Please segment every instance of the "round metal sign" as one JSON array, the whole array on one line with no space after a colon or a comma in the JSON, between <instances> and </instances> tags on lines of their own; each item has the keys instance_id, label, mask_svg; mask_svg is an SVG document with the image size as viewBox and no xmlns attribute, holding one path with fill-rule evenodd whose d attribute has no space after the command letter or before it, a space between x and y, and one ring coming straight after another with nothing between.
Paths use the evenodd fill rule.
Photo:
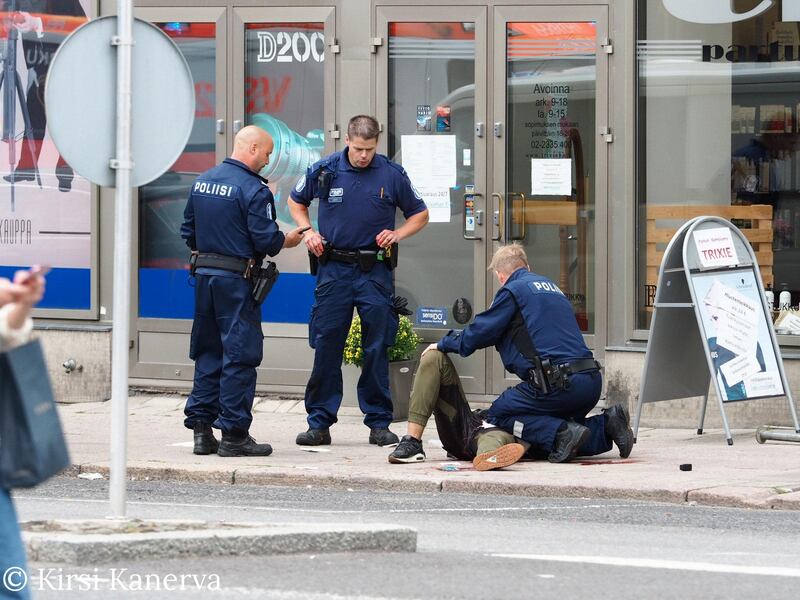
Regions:
<instances>
[{"instance_id":1,"label":"round metal sign","mask_svg":"<svg viewBox=\"0 0 800 600\"><path fill-rule=\"evenodd\" d=\"M117 54L111 39L117 35L117 17L109 16L92 20L75 30L61 45L54 56L46 83L45 102L48 126L53 140L60 153L75 171L92 182L104 186L115 186L115 173L109 162L116 157L116 100ZM133 24L131 124L132 186L141 186L157 178L173 164L184 150L194 122L195 101L193 80L186 61L171 39L151 23L136 18Z\"/></svg>"}]
</instances>

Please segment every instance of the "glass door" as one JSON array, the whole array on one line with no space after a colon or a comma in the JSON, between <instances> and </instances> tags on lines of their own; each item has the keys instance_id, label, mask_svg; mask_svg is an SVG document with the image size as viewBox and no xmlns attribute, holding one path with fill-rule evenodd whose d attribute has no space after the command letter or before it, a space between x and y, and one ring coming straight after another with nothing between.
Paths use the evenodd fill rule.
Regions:
<instances>
[{"instance_id":1,"label":"glass door","mask_svg":"<svg viewBox=\"0 0 800 600\"><path fill-rule=\"evenodd\" d=\"M134 217L138 222L138 263L132 284L134 293L138 295L138 311L132 315L132 331L137 333L134 351L131 358L131 377L191 379L192 367L188 358L189 336L194 310L194 291L188 280L188 249L179 235L184 210L191 185L199 174L212 167L225 156L231 130L226 126L225 43L225 8L139 8L135 15L151 22L172 39L186 60L193 78L195 91L195 122L184 151L163 175L138 189L138 209Z\"/></svg>"},{"instance_id":2,"label":"glass door","mask_svg":"<svg viewBox=\"0 0 800 600\"><path fill-rule=\"evenodd\" d=\"M233 118L232 135L247 125L257 125L270 133L274 141L274 149L269 163L260 174L268 180L276 202L277 222L284 232L295 227L286 203L291 190L310 165L334 150L334 139L339 135L334 124L334 53L338 51L335 39L335 7L297 7L236 8L233 12L232 77L229 96ZM307 337L315 280L309 273L308 257L302 245L296 249L281 253L274 259L280 271L280 278L262 306L262 319L265 336L265 358L259 370L259 382L288 385L306 385L312 362ZM312 223L316 226L316 205L311 210ZM302 367L298 367L298 357L302 357Z\"/></svg>"},{"instance_id":3,"label":"glass door","mask_svg":"<svg viewBox=\"0 0 800 600\"><path fill-rule=\"evenodd\" d=\"M601 357L605 338L605 234L607 154L609 144L607 87L608 73L607 6L575 7L501 7L495 9L494 43L495 53L494 67L492 212L501 226L496 244L519 243L525 248L533 271L551 278L571 301L578 323L595 355ZM498 393L513 382L496 358L493 373L493 392Z\"/></svg>"},{"instance_id":4,"label":"glass door","mask_svg":"<svg viewBox=\"0 0 800 600\"><path fill-rule=\"evenodd\" d=\"M450 329L465 327L476 313L486 309L485 265L487 237L492 235L486 219L486 139L485 128L486 102L486 7L427 7L423 8L379 7L377 11L378 58L377 87L377 117L384 127L379 150L404 167L429 208L430 222L422 231L400 244L400 266L395 273L396 293L408 299L415 328L427 343L437 341ZM466 393L486 394L486 351L481 351L466 360L454 356Z\"/></svg>"}]
</instances>

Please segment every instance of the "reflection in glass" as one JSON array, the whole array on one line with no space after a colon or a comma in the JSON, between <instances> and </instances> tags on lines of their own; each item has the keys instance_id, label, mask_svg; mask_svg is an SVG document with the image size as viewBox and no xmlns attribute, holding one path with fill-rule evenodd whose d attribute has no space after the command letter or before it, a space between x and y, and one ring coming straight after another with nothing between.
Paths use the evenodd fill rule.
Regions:
<instances>
[{"instance_id":1,"label":"reflection in glass","mask_svg":"<svg viewBox=\"0 0 800 600\"><path fill-rule=\"evenodd\" d=\"M525 247L533 270L554 280L572 302L582 332L594 332L594 231L595 199L594 194L596 74L596 24L591 22L525 23L507 23L506 211L506 241L517 241Z\"/></svg>"},{"instance_id":2,"label":"reflection in glass","mask_svg":"<svg viewBox=\"0 0 800 600\"><path fill-rule=\"evenodd\" d=\"M424 197L430 212L430 223L418 234L400 243L401 267L395 272L397 294L408 298L410 307L451 307L458 298L466 298L474 305L474 243L462 238L464 195L475 182L473 152L475 112L475 36L473 23L431 22L389 23L388 155L390 159L403 164L402 136L455 136L455 157L449 156L442 158L455 161L455 181L432 185L413 172L409 172L412 181Z\"/></svg>"},{"instance_id":3,"label":"reflection in glass","mask_svg":"<svg viewBox=\"0 0 800 600\"><path fill-rule=\"evenodd\" d=\"M139 313L141 317L179 318L191 318L192 289L187 286L189 251L179 233L190 188L197 176L215 165L216 136L214 126L216 115L216 24L210 23L169 22L155 24L174 41L186 60L191 72L195 88L195 121L184 152L164 174L152 182L139 188L139 266Z\"/></svg>"},{"instance_id":4,"label":"reflection in glass","mask_svg":"<svg viewBox=\"0 0 800 600\"><path fill-rule=\"evenodd\" d=\"M270 188L275 198L278 221L283 230L294 226L286 201L292 188L310 165L319 160L324 152L324 70L325 54L324 23L249 23L245 25L245 122L264 128L273 138L275 145L270 162L260 174L269 180ZM303 251L281 253L276 260L282 273L308 273L308 259ZM316 203L312 207L312 222L316 224ZM279 282L277 292L281 293L280 287L285 282Z\"/></svg>"},{"instance_id":5,"label":"reflection in glass","mask_svg":"<svg viewBox=\"0 0 800 600\"><path fill-rule=\"evenodd\" d=\"M0 91L2 98L2 143L0 149L0 276L11 277L17 269L35 264L49 264L54 268L48 277L47 292L39 308L89 309L91 304L91 187L88 181L76 175L57 150L49 134L44 102L47 76L54 56L59 46L71 32L86 22L90 2L74 0L59 2L35 3L9 0L0 4L0 72L3 76Z\"/></svg>"},{"instance_id":6,"label":"reflection in glass","mask_svg":"<svg viewBox=\"0 0 800 600\"><path fill-rule=\"evenodd\" d=\"M800 299L800 154L800 52L800 31L797 23L780 21L787 2L775 2L756 18L710 24L685 21L666 10L661 0L638 0L638 160L637 164L638 202L637 328L649 328L660 263L668 240L683 223L698 215L717 215L732 221L745 234L756 252L763 281L777 299L781 289L789 290L794 306ZM744 13L746 6L733 7Z\"/></svg>"}]
</instances>

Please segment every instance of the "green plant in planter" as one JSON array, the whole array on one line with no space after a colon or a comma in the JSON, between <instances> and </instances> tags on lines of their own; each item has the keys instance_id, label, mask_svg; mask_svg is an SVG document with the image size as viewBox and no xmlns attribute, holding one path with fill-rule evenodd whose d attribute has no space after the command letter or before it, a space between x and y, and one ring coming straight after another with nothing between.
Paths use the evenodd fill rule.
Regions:
<instances>
[{"instance_id":1,"label":"green plant in planter","mask_svg":"<svg viewBox=\"0 0 800 600\"><path fill-rule=\"evenodd\" d=\"M423 339L414 332L411 320L405 316L400 316L398 331L394 342L388 351L389 362L409 360L415 357L417 346ZM346 341L343 359L343 363L362 367L364 356L361 340L361 322L359 316L354 316Z\"/></svg>"}]
</instances>

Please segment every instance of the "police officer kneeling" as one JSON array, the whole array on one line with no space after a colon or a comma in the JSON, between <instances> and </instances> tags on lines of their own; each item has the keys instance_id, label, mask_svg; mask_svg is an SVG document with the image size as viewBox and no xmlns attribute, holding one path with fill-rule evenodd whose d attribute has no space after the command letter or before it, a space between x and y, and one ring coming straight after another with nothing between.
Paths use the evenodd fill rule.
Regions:
<instances>
[{"instance_id":1,"label":"police officer kneeling","mask_svg":"<svg viewBox=\"0 0 800 600\"><path fill-rule=\"evenodd\" d=\"M522 457L526 450L533 459L543 456L553 463L567 462L578 454L588 456L606 452L616 443L621 457L628 457L634 444L627 408L619 404L594 417L585 418L598 402L602 386L600 367L585 343L569 301L555 283L543 276L530 271L524 249L517 244L498 249L490 265L501 286L489 309L477 315L472 323L462 331L452 331L424 353L415 378L410 405L408 433L389 457L391 463L419 462L425 458L420 438L428 419L433 413L445 449L461 460L473 460L478 471L507 466ZM479 349L495 345L506 369L522 379L521 383L508 389L497 398L483 417L488 424L504 430L507 435L487 435L484 420L470 412L452 362L441 353L456 353L466 357Z\"/></svg>"},{"instance_id":2,"label":"police officer kneeling","mask_svg":"<svg viewBox=\"0 0 800 600\"><path fill-rule=\"evenodd\" d=\"M194 453L202 455L216 453L220 456L268 456L272 451L270 444L258 444L249 434L256 380L256 368L262 360L263 344L260 303L253 297L254 286L262 287L255 277L265 271L259 268L266 255L275 256L281 249L297 246L302 238L299 228L283 235L275 221L274 199L265 179L257 175L268 163L274 145L271 136L256 126L247 126L237 133L232 154L219 165L200 175L193 185L185 210L181 234L192 252L192 269L195 276L195 313L190 342L190 358L195 361L194 385L185 407L185 426L194 430ZM212 432L212 426L222 430L222 440L218 443Z\"/></svg>"}]
</instances>

